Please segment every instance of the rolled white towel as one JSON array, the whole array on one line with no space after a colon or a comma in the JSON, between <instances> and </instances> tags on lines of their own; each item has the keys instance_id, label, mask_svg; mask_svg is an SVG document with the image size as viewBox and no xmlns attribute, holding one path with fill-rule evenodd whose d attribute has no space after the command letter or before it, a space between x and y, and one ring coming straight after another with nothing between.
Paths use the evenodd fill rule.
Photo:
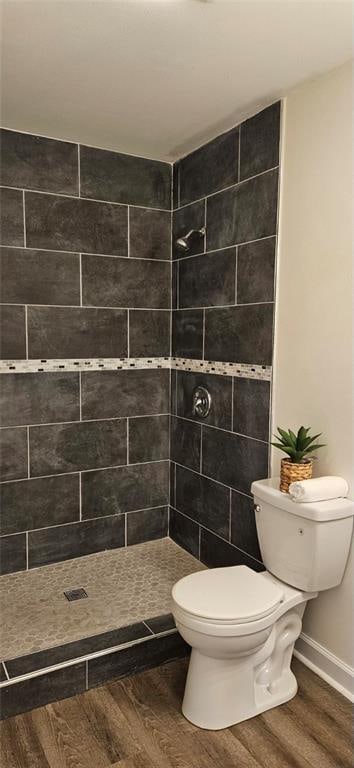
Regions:
<instances>
[{"instance_id":1,"label":"rolled white towel","mask_svg":"<svg viewBox=\"0 0 354 768\"><path fill-rule=\"evenodd\" d=\"M302 503L328 500L347 496L349 488L345 479L337 476L325 476L317 478L294 482L290 484L289 491L293 501Z\"/></svg>"}]
</instances>

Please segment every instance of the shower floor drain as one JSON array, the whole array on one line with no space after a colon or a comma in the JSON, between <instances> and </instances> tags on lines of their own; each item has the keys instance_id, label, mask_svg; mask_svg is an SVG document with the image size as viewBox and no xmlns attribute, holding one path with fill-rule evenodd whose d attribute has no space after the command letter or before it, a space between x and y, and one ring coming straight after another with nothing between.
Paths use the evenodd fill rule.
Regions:
<instances>
[{"instance_id":1,"label":"shower floor drain","mask_svg":"<svg viewBox=\"0 0 354 768\"><path fill-rule=\"evenodd\" d=\"M87 593L84 588L78 588L76 589L64 591L64 594L68 601L74 601L89 597L88 596Z\"/></svg>"}]
</instances>

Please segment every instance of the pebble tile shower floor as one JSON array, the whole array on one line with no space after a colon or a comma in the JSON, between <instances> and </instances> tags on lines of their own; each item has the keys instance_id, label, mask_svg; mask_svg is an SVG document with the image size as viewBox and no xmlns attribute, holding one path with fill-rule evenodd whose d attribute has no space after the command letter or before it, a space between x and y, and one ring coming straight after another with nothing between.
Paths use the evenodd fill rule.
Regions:
<instances>
[{"instance_id":1,"label":"pebble tile shower floor","mask_svg":"<svg viewBox=\"0 0 354 768\"><path fill-rule=\"evenodd\" d=\"M60 563L0 577L0 607L2 619L0 631L1 660L17 657L101 633L170 612L171 590L173 584L183 576L203 568L201 563L169 539L161 539L121 549L90 555ZM88 598L69 603L63 591L81 587L87 591Z\"/></svg>"}]
</instances>

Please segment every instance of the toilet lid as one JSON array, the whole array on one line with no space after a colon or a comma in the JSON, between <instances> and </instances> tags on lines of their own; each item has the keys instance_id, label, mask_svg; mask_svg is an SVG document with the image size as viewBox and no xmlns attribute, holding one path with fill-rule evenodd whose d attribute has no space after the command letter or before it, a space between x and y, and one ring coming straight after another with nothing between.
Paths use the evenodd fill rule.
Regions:
<instances>
[{"instance_id":1,"label":"toilet lid","mask_svg":"<svg viewBox=\"0 0 354 768\"><path fill-rule=\"evenodd\" d=\"M284 595L282 588L269 579L245 566L235 566L205 570L191 574L183 578L174 585L172 595L176 604L189 613L203 618L237 623L241 623L261 618L274 611L281 601Z\"/></svg>"}]
</instances>

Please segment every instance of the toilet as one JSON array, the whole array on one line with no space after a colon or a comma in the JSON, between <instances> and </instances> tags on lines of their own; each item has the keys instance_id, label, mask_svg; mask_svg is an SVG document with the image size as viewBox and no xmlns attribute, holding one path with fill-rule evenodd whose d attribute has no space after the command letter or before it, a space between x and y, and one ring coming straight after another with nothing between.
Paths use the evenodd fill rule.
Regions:
<instances>
[{"instance_id":1,"label":"toilet","mask_svg":"<svg viewBox=\"0 0 354 768\"><path fill-rule=\"evenodd\" d=\"M179 633L192 648L182 708L185 718L203 729L219 730L255 716L292 698L297 693L297 682L290 666L295 641L301 632L302 618L308 601L317 597L319 591L330 589L341 583L348 557L353 523L354 503L343 498L326 501L303 503L293 502L290 496L279 491L279 478L255 481L251 488L255 503L256 523L261 552L266 570L258 573L244 565L210 569L197 572L183 578L174 585L172 592L172 610Z\"/></svg>"}]
</instances>

